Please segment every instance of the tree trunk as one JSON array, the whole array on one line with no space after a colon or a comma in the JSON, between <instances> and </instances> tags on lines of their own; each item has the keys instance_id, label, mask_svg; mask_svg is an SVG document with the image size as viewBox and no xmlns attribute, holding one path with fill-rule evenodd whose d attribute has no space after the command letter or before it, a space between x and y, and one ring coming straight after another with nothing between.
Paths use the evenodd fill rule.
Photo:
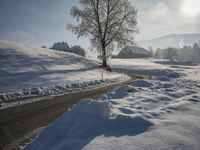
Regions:
<instances>
[{"instance_id":1,"label":"tree trunk","mask_svg":"<svg viewBox=\"0 0 200 150\"><path fill-rule=\"evenodd\" d=\"M103 67L107 67L107 59L105 47L102 47L102 55L103 53L102 59L103 63Z\"/></svg>"}]
</instances>

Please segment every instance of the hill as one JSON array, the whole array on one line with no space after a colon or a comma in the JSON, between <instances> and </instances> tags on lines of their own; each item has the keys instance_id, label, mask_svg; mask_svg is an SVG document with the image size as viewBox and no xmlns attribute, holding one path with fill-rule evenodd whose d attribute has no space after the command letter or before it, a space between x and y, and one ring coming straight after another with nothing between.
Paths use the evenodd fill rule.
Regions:
<instances>
[{"instance_id":1,"label":"hill","mask_svg":"<svg viewBox=\"0 0 200 150\"><path fill-rule=\"evenodd\" d=\"M148 40L144 40L138 41L137 45L145 48L148 48L150 45L153 49L162 48L162 49L165 48L170 47L181 48L185 45L186 46L192 45L194 43L200 41L200 34L172 34L165 36L156 38L154 39Z\"/></svg>"},{"instance_id":2,"label":"hill","mask_svg":"<svg viewBox=\"0 0 200 150\"><path fill-rule=\"evenodd\" d=\"M85 58L75 54L70 53L51 50L49 49L32 47L30 46L3 40L0 40L0 104L0 108L3 104L1 103L9 103L9 101L13 101L22 99L26 99L29 97L34 97L50 95L55 95L64 93L68 92L73 92L84 88L93 86L109 81L118 79L125 76L120 74L107 72L99 68L99 64L96 62Z\"/></svg>"}]
</instances>

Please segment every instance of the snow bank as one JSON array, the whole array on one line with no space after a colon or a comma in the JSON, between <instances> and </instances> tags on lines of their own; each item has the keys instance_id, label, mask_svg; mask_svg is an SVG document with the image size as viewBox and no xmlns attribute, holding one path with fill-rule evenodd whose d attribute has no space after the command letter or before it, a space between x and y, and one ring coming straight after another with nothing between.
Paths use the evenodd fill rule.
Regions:
<instances>
[{"instance_id":1,"label":"snow bank","mask_svg":"<svg viewBox=\"0 0 200 150\"><path fill-rule=\"evenodd\" d=\"M115 81L115 79L111 80L97 80L85 82L72 83L48 86L40 87L28 88L20 89L8 92L4 92L0 93L0 102L2 103L1 105L6 107L7 106L20 104L28 102L28 99L39 98L37 97L53 96L57 95L70 93L80 91L84 89L89 88L96 86L101 85Z\"/></svg>"},{"instance_id":2,"label":"snow bank","mask_svg":"<svg viewBox=\"0 0 200 150\"><path fill-rule=\"evenodd\" d=\"M77 83L71 83L63 84L48 86L41 87L27 88L15 90L7 92L0 92L0 109L4 109L10 107L34 102L39 101L48 97L57 96L71 93L78 92L85 89L93 88L97 86L106 86L120 80L126 81L130 79L128 76L124 76L119 75L108 79L109 78L102 80L103 79L98 80L88 81L82 81L84 82L77 81Z\"/></svg>"},{"instance_id":3,"label":"snow bank","mask_svg":"<svg viewBox=\"0 0 200 150\"><path fill-rule=\"evenodd\" d=\"M33 143L29 144L25 149L30 150L34 149L41 150L46 149L50 150L61 149L71 149L69 150L81 149L93 139L98 136L103 135L107 137L116 136L123 136L127 135L130 136L139 134L147 130L153 124L140 116L130 116L123 114L118 114L117 111L118 111L110 102L106 101L94 101L90 99L86 99L81 101L71 109L71 110L67 112L59 119L57 121L42 132Z\"/></svg>"}]
</instances>

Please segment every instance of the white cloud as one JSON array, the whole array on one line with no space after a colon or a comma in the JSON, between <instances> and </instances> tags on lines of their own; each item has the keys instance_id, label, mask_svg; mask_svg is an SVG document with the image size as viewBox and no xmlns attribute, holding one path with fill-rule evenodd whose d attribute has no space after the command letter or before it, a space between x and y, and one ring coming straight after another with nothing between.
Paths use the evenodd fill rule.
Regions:
<instances>
[{"instance_id":1,"label":"white cloud","mask_svg":"<svg viewBox=\"0 0 200 150\"><path fill-rule=\"evenodd\" d=\"M200 33L200 23L199 18L200 20L200 15L198 16L192 17L184 14L182 10L183 4L184 4L184 0L150 0L152 1L145 0L147 1L141 0L135 0L135 4L137 9L138 9L138 24L140 31L140 32L137 38L138 40L143 39L149 39L168 34L175 33Z\"/></svg>"},{"instance_id":2,"label":"white cloud","mask_svg":"<svg viewBox=\"0 0 200 150\"><path fill-rule=\"evenodd\" d=\"M34 44L35 40L35 38L32 33L20 30L15 30L17 31L14 31L6 33L6 35L4 37L5 39L18 42L30 44Z\"/></svg>"},{"instance_id":3,"label":"white cloud","mask_svg":"<svg viewBox=\"0 0 200 150\"><path fill-rule=\"evenodd\" d=\"M151 7L149 8L151 9L147 10L148 16L150 19L159 20L157 19L161 19L165 16L166 18L167 16L170 11L170 10L167 5L163 2L159 2L159 3L154 6L155 7Z\"/></svg>"}]
</instances>

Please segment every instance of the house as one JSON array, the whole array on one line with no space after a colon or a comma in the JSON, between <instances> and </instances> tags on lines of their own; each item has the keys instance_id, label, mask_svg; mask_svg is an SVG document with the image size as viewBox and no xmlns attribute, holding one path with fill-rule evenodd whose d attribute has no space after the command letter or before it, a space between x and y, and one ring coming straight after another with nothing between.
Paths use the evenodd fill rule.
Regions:
<instances>
[{"instance_id":1,"label":"house","mask_svg":"<svg viewBox=\"0 0 200 150\"><path fill-rule=\"evenodd\" d=\"M140 47L128 46L124 48L119 52L119 53L117 57L118 58L143 58L148 57L150 56L150 52L149 51L145 49Z\"/></svg>"},{"instance_id":2,"label":"house","mask_svg":"<svg viewBox=\"0 0 200 150\"><path fill-rule=\"evenodd\" d=\"M72 53L82 56L85 56L85 50L78 45L76 45L70 48L68 44L66 43L68 42L57 42L59 43L54 43L52 47L50 49L61 51Z\"/></svg>"},{"instance_id":3,"label":"house","mask_svg":"<svg viewBox=\"0 0 200 150\"><path fill-rule=\"evenodd\" d=\"M57 42L59 43L54 43L52 47L50 49L62 51L66 51L70 49L69 44L68 46L67 42Z\"/></svg>"},{"instance_id":4,"label":"house","mask_svg":"<svg viewBox=\"0 0 200 150\"><path fill-rule=\"evenodd\" d=\"M78 45L76 45L72 47L66 52L69 52L74 53L78 55L86 57L85 56L85 50Z\"/></svg>"}]
</instances>

